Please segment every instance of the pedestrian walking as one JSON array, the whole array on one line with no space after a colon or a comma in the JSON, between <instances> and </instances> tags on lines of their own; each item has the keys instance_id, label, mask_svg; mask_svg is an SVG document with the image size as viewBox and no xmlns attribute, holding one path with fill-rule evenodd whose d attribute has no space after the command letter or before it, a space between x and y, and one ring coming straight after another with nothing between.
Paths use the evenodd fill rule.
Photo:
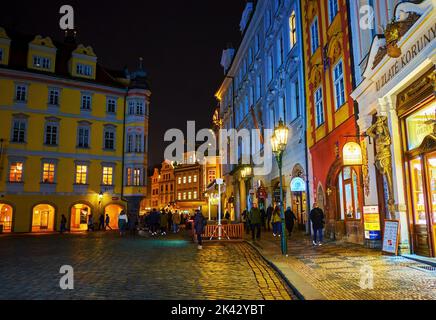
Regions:
<instances>
[{"instance_id":1,"label":"pedestrian walking","mask_svg":"<svg viewBox=\"0 0 436 320\"><path fill-rule=\"evenodd\" d=\"M198 249L201 250L203 248L202 245L202 235L205 229L206 221L200 210L196 210L196 213L194 217L194 226L195 232L197 236L198 245Z\"/></svg>"},{"instance_id":2,"label":"pedestrian walking","mask_svg":"<svg viewBox=\"0 0 436 320\"><path fill-rule=\"evenodd\" d=\"M168 221L168 216L167 214L163 209L160 216L160 234L162 235L166 235L167 231Z\"/></svg>"},{"instance_id":3,"label":"pedestrian walking","mask_svg":"<svg viewBox=\"0 0 436 320\"><path fill-rule=\"evenodd\" d=\"M267 217L267 230L270 231L271 229L271 224L273 209L272 205L270 204L268 208L267 209L266 215Z\"/></svg>"},{"instance_id":4,"label":"pedestrian walking","mask_svg":"<svg viewBox=\"0 0 436 320\"><path fill-rule=\"evenodd\" d=\"M250 223L248 210L246 208L242 213L242 220L244 224L244 228L247 235L250 234L251 228Z\"/></svg>"},{"instance_id":5,"label":"pedestrian walking","mask_svg":"<svg viewBox=\"0 0 436 320\"><path fill-rule=\"evenodd\" d=\"M173 214L169 209L167 212L168 228L167 227L168 232L172 232L171 231L173 228Z\"/></svg>"},{"instance_id":6,"label":"pedestrian walking","mask_svg":"<svg viewBox=\"0 0 436 320\"><path fill-rule=\"evenodd\" d=\"M273 236L276 237L276 236L281 237L282 227L281 221L280 210L279 206L276 206L272 214L272 222L273 232Z\"/></svg>"},{"instance_id":7,"label":"pedestrian walking","mask_svg":"<svg viewBox=\"0 0 436 320\"><path fill-rule=\"evenodd\" d=\"M89 214L88 219L88 227L87 231L94 231L94 227L93 214L91 214L93 213Z\"/></svg>"},{"instance_id":8,"label":"pedestrian walking","mask_svg":"<svg viewBox=\"0 0 436 320\"><path fill-rule=\"evenodd\" d=\"M111 231L112 229L110 225L110 217L107 213L105 219L105 231L106 231L108 227Z\"/></svg>"},{"instance_id":9,"label":"pedestrian walking","mask_svg":"<svg viewBox=\"0 0 436 320\"><path fill-rule=\"evenodd\" d=\"M127 228L128 226L128 218L124 210L122 210L119 215L118 220L118 225L121 237L122 236L124 236Z\"/></svg>"},{"instance_id":10,"label":"pedestrian walking","mask_svg":"<svg viewBox=\"0 0 436 320\"><path fill-rule=\"evenodd\" d=\"M105 221L105 218L103 213L101 213L99 217L99 223L98 228L99 232L101 230L105 230L105 224L104 226Z\"/></svg>"},{"instance_id":11,"label":"pedestrian walking","mask_svg":"<svg viewBox=\"0 0 436 320\"><path fill-rule=\"evenodd\" d=\"M228 213L228 209L225 214L225 218L226 220L230 220L231 218L231 216L229 212Z\"/></svg>"},{"instance_id":12,"label":"pedestrian walking","mask_svg":"<svg viewBox=\"0 0 436 320\"><path fill-rule=\"evenodd\" d=\"M66 228L67 220L64 214L62 214L61 219L60 228L60 232L61 234L67 230Z\"/></svg>"},{"instance_id":13,"label":"pedestrian walking","mask_svg":"<svg viewBox=\"0 0 436 320\"><path fill-rule=\"evenodd\" d=\"M177 212L179 211L175 211L175 212L172 217L173 221L173 233L178 233L179 231L179 225L181 222L181 218L179 213Z\"/></svg>"},{"instance_id":14,"label":"pedestrian walking","mask_svg":"<svg viewBox=\"0 0 436 320\"><path fill-rule=\"evenodd\" d=\"M309 217L311 222L312 222L313 234L313 245L316 246L316 245L320 246L322 245L323 237L323 230L325 222L324 219L324 214L323 210L319 207L317 203L314 203L313 208L310 213Z\"/></svg>"},{"instance_id":15,"label":"pedestrian walking","mask_svg":"<svg viewBox=\"0 0 436 320\"><path fill-rule=\"evenodd\" d=\"M266 225L267 217L266 212L263 206L262 206L260 210L261 216L261 224L264 231L266 231Z\"/></svg>"},{"instance_id":16,"label":"pedestrian walking","mask_svg":"<svg viewBox=\"0 0 436 320\"><path fill-rule=\"evenodd\" d=\"M288 232L288 235L290 238L294 227L294 223L297 219L294 213L291 209L289 206L285 212L285 222L286 228Z\"/></svg>"},{"instance_id":17,"label":"pedestrian walking","mask_svg":"<svg viewBox=\"0 0 436 320\"><path fill-rule=\"evenodd\" d=\"M252 240L260 240L261 232L261 214L259 208L257 207L257 203L253 203L253 207L250 211L249 215L249 219L251 228L252 236Z\"/></svg>"}]
</instances>

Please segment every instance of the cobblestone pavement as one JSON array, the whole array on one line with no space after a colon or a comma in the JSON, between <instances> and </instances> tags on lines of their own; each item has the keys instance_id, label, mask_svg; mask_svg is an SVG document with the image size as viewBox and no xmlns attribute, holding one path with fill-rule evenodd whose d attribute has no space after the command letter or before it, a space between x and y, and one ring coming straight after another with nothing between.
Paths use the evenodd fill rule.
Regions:
<instances>
[{"instance_id":1,"label":"cobblestone pavement","mask_svg":"<svg viewBox=\"0 0 436 320\"><path fill-rule=\"evenodd\" d=\"M436 300L436 272L420 268L430 266L402 257L385 256L378 250L371 250L362 246L341 242L329 242L320 247L312 247L310 239L301 235L293 235L292 239L288 241L288 258L280 255L280 240L268 234L262 234L263 239L253 243L265 257L276 265L280 264L280 269L286 276L286 269L296 272L303 279L322 294L326 299L339 300ZM360 284L366 277L368 267L373 268L373 289L362 289ZM365 281L362 283L368 286L371 282Z\"/></svg>"},{"instance_id":2,"label":"cobblestone pavement","mask_svg":"<svg viewBox=\"0 0 436 320\"><path fill-rule=\"evenodd\" d=\"M210 243L205 245L203 250L198 250L188 237L170 235L167 239L154 239L126 237L121 239L116 233L96 233L89 234L27 236L12 236L0 237L0 299L180 299L184 300L213 299L247 299L251 300L272 299L293 299L291 292L276 274L252 247L245 243ZM59 272L61 265L71 265L74 269L74 290L60 290L59 281L62 276Z\"/></svg>"}]
</instances>

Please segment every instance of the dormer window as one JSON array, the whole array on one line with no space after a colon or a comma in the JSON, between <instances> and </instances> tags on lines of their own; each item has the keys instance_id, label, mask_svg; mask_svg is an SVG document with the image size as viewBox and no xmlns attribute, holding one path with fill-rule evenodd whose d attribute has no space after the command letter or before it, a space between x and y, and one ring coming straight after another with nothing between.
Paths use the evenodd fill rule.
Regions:
<instances>
[{"instance_id":1,"label":"dormer window","mask_svg":"<svg viewBox=\"0 0 436 320\"><path fill-rule=\"evenodd\" d=\"M49 58L40 56L33 56L33 66L34 68L45 69L50 69L51 62Z\"/></svg>"},{"instance_id":2,"label":"dormer window","mask_svg":"<svg viewBox=\"0 0 436 320\"><path fill-rule=\"evenodd\" d=\"M93 72L92 73L93 69L92 66L84 64L78 63L76 67L76 72L78 75L91 76L92 76Z\"/></svg>"}]
</instances>

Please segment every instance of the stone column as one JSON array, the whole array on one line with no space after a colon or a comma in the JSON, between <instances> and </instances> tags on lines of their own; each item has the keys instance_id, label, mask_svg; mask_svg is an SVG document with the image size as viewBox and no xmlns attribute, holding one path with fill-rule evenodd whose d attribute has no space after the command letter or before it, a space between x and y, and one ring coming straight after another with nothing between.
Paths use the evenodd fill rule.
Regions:
<instances>
[{"instance_id":1,"label":"stone column","mask_svg":"<svg viewBox=\"0 0 436 320\"><path fill-rule=\"evenodd\" d=\"M400 220L400 250L404 253L409 253L410 249L407 217L406 196L406 191L404 188L404 179L402 155L404 151L402 147L401 138L400 121L396 109L396 96L389 96L379 100L380 114L388 117L388 123L391 136L392 146L391 144L392 162L393 190L393 194L395 202L395 216L391 217L391 219Z\"/></svg>"}]
</instances>

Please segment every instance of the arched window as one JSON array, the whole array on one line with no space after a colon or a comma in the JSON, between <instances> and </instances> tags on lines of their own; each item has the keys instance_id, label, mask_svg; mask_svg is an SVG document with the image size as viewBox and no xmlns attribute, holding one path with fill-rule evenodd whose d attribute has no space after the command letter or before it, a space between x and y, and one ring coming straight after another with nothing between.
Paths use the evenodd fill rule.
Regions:
<instances>
[{"instance_id":1,"label":"arched window","mask_svg":"<svg viewBox=\"0 0 436 320\"><path fill-rule=\"evenodd\" d=\"M340 216L340 220L351 219L361 219L361 203L359 195L358 175L353 167L344 167L341 171L338 176L338 182L337 184L339 201L338 202Z\"/></svg>"}]
</instances>

